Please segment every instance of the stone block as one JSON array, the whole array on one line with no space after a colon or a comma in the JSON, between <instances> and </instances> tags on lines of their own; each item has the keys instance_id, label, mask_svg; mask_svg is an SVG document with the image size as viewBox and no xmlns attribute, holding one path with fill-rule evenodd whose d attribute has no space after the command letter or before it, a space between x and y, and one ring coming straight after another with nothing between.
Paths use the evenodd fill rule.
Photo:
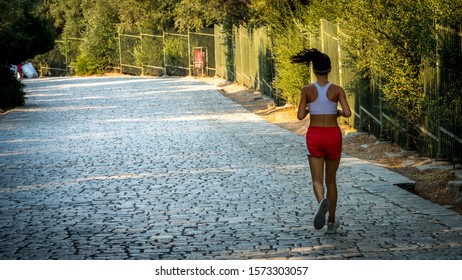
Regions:
<instances>
[{"instance_id":1,"label":"stone block","mask_svg":"<svg viewBox=\"0 0 462 280\"><path fill-rule=\"evenodd\" d=\"M457 194L462 190L462 180L457 180L459 181L449 181L447 185L447 189L451 192L453 192Z\"/></svg>"}]
</instances>

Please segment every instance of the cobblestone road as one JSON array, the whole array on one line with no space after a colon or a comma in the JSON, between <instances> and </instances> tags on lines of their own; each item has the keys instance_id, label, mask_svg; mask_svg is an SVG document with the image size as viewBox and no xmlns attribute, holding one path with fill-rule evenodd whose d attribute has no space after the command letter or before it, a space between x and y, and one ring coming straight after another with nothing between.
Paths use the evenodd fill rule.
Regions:
<instances>
[{"instance_id":1,"label":"cobblestone road","mask_svg":"<svg viewBox=\"0 0 462 280\"><path fill-rule=\"evenodd\" d=\"M406 178L355 158L343 158L339 173L339 212L342 224L338 234L330 235L313 229L312 220L316 206L311 190L303 138L269 123L222 96L214 85L188 78L97 77L93 78L57 78L26 81L28 96L27 106L15 109L0 119L0 259L246 259L250 258L307 259L462 259L462 217L400 189L392 184L409 182Z\"/></svg>"}]
</instances>

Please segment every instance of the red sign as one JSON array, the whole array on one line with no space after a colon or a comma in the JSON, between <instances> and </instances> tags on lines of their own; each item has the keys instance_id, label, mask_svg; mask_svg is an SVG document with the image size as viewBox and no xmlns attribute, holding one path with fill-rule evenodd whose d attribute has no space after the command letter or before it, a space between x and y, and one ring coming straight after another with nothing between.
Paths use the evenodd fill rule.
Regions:
<instances>
[{"instance_id":1,"label":"red sign","mask_svg":"<svg viewBox=\"0 0 462 280\"><path fill-rule=\"evenodd\" d=\"M206 53L205 49L195 49L194 52L194 67L198 69L202 69L205 68L205 59Z\"/></svg>"}]
</instances>

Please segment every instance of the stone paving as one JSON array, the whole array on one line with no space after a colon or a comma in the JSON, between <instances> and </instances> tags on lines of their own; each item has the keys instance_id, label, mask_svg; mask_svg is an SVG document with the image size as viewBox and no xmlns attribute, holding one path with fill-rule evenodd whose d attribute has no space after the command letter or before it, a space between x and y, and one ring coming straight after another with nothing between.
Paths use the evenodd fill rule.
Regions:
<instances>
[{"instance_id":1,"label":"stone paving","mask_svg":"<svg viewBox=\"0 0 462 280\"><path fill-rule=\"evenodd\" d=\"M336 235L326 235L324 230L314 230L312 220L317 207L311 189L305 149L304 138L267 122L221 95L214 84L188 78L93 77L89 78L46 78L26 81L28 96L27 106L15 109L0 118L0 259L320 259L462 259L462 219L460 215L422 199L394 185L411 182L402 176L356 158L344 157L338 174L339 192L339 214L343 224Z\"/></svg>"}]
</instances>

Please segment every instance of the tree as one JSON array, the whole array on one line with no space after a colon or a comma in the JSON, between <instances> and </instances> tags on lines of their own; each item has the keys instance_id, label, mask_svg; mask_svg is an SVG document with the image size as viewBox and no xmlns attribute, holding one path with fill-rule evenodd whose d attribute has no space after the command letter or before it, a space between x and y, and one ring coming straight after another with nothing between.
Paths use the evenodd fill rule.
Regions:
<instances>
[{"instance_id":1,"label":"tree","mask_svg":"<svg viewBox=\"0 0 462 280\"><path fill-rule=\"evenodd\" d=\"M80 56L77 58L76 71L79 74L95 74L104 72L108 67L115 66L118 61L117 27L120 22L117 11L116 6L112 0L103 0L97 1L87 0L83 0L81 8L82 8L84 20L83 22L85 27L82 37L82 41L80 46L81 52Z\"/></svg>"},{"instance_id":2,"label":"tree","mask_svg":"<svg viewBox=\"0 0 462 280\"><path fill-rule=\"evenodd\" d=\"M273 43L272 49L276 65L277 75L274 82L274 86L278 89L280 96L290 104L298 104L300 92L303 85L310 83L311 73L309 68L303 65L297 65L290 62L290 57L305 48L310 48L317 47L316 43L320 24L321 18L335 20L338 16L341 10L340 0L329 1L317 0L308 1L298 0L279 0L275 1L253 1L251 6L253 18L251 23L256 26L268 26Z\"/></svg>"},{"instance_id":3,"label":"tree","mask_svg":"<svg viewBox=\"0 0 462 280\"><path fill-rule=\"evenodd\" d=\"M151 33L152 32L157 33L169 28L174 27L174 11L177 4L182 1L178 0L125 0L117 2L117 7L120 19L120 28L132 30L135 27L137 32Z\"/></svg>"},{"instance_id":4,"label":"tree","mask_svg":"<svg viewBox=\"0 0 462 280\"><path fill-rule=\"evenodd\" d=\"M48 25L46 21L34 15L32 1L18 0L13 1L7 0L0 0L0 15L3 20L0 26L0 44L2 51L0 54L0 62L3 67L13 64L17 64L33 57L38 54L44 53L50 50L54 47L54 34Z\"/></svg>"},{"instance_id":5,"label":"tree","mask_svg":"<svg viewBox=\"0 0 462 280\"><path fill-rule=\"evenodd\" d=\"M444 74L440 76L442 85L442 89L438 92L438 96L426 96L429 111L434 113L438 118L439 124L452 124L454 128L459 127L462 120L462 48L462 37L460 33L462 30L462 0L435 0L431 2L433 10L435 14L435 21L437 25L437 54L440 70Z\"/></svg>"},{"instance_id":6,"label":"tree","mask_svg":"<svg viewBox=\"0 0 462 280\"><path fill-rule=\"evenodd\" d=\"M0 16L2 20L0 24L0 47L2 51L0 53L0 80L2 89L0 92L2 98L0 98L0 108L4 109L13 107L24 104L25 100L24 94L21 83L17 81L13 78L13 74L9 69L11 64L15 65L32 58L37 54L41 54L53 49L55 35L45 20L35 15L34 14L34 1L20 0L10 1L12 0L0 0Z\"/></svg>"},{"instance_id":7,"label":"tree","mask_svg":"<svg viewBox=\"0 0 462 280\"><path fill-rule=\"evenodd\" d=\"M118 64L118 32L125 32L137 34L142 33L158 33L174 26L173 11L179 0L101 0L97 1L87 0L50 0L42 2L40 9L54 25L63 42L60 46L62 54L72 51L73 57L68 62L75 65L78 74L90 74L103 72L110 67Z\"/></svg>"},{"instance_id":8,"label":"tree","mask_svg":"<svg viewBox=\"0 0 462 280\"><path fill-rule=\"evenodd\" d=\"M201 28L215 24L219 24L224 26L226 30L232 29L232 25L237 26L241 25L246 26L250 22L251 16L250 10L251 0L182 0L175 6L175 26L180 30L197 30Z\"/></svg>"},{"instance_id":9,"label":"tree","mask_svg":"<svg viewBox=\"0 0 462 280\"><path fill-rule=\"evenodd\" d=\"M416 1L412 0L388 1L358 1L350 1L347 5L348 14L344 15L342 25L345 36L343 44L350 55L351 60L349 64L354 67L356 73L362 73L366 78L377 80L383 93L383 98L392 109L409 121L414 122L420 118L426 107L422 81L424 62L436 62L436 42L435 15L433 11L431 1L427 0Z\"/></svg>"}]
</instances>

